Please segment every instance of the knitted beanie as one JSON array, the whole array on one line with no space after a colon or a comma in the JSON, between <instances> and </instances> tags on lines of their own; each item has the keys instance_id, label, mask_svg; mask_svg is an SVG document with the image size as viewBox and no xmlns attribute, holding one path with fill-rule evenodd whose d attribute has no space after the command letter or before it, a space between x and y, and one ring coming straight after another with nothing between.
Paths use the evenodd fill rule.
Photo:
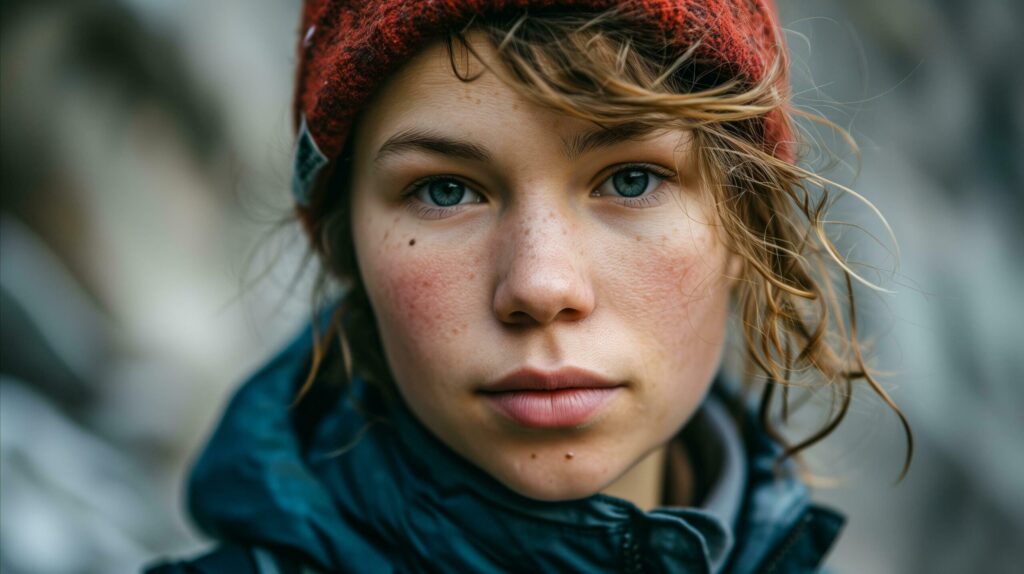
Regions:
<instances>
[{"instance_id":1,"label":"knitted beanie","mask_svg":"<svg viewBox=\"0 0 1024 574\"><path fill-rule=\"evenodd\" d=\"M355 115L366 104L376 88L391 73L446 30L460 27L475 17L510 14L523 10L574 9L595 11L619 6L635 20L637 28L662 33L679 55L698 41L695 57L717 63L722 70L752 86L763 79L772 60L782 51L773 0L322 0L305 0L302 16L294 106L294 119L297 130L292 186L298 215L309 233L315 228L311 206L320 202L313 195L324 167L341 155ZM792 154L785 122L769 117L764 127L765 147L786 160Z\"/></svg>"}]
</instances>

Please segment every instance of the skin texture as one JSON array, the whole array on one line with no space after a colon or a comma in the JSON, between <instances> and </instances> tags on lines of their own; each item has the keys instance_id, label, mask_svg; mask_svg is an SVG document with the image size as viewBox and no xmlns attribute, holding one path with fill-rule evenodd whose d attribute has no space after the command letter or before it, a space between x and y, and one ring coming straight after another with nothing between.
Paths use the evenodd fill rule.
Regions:
<instances>
[{"instance_id":1,"label":"skin texture","mask_svg":"<svg viewBox=\"0 0 1024 574\"><path fill-rule=\"evenodd\" d=\"M470 41L494 72L470 57L470 73L483 75L465 84L454 75L443 42L430 45L384 84L356 126L352 181L353 232L360 271L379 325L385 354L401 395L423 424L453 450L520 494L545 501L581 498L605 489L638 502L652 500L657 482L634 474L661 476L663 446L692 415L707 392L720 361L729 303L731 260L709 217L711 212L685 160L688 131L665 130L570 159L563 154L563 141L597 126L533 104L499 79L505 72L491 47L471 34ZM567 366L581 367L622 383L622 388L596 417L578 428L527 429L496 412L478 391L482 386L524 366L548 371ZM375 159L381 146L396 133L411 129L428 129L487 148L492 159L484 162L410 148ZM678 173L680 178L653 179L645 196L625 201L610 180L626 164L639 162ZM442 174L471 189L457 207L437 207L418 180Z\"/></svg>"}]
</instances>

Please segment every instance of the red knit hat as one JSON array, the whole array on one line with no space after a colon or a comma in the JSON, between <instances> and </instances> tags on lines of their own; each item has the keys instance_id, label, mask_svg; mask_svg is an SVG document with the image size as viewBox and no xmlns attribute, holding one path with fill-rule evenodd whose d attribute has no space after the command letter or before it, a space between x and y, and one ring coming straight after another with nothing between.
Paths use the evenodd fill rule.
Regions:
<instances>
[{"instance_id":1,"label":"red knit hat","mask_svg":"<svg viewBox=\"0 0 1024 574\"><path fill-rule=\"evenodd\" d=\"M298 131L292 188L300 217L309 231L313 223L309 208L320 172L332 159L340 156L354 117L386 77L417 52L449 29L466 23L475 17L512 13L524 9L566 9L599 10L619 6L635 17L638 29L647 27L666 36L680 54L697 41L696 57L717 62L732 75L754 84L763 78L781 43L772 0L469 0L306 0L303 11L294 107L295 121ZM767 119L764 145L779 157L790 158L791 152L783 122Z\"/></svg>"}]
</instances>

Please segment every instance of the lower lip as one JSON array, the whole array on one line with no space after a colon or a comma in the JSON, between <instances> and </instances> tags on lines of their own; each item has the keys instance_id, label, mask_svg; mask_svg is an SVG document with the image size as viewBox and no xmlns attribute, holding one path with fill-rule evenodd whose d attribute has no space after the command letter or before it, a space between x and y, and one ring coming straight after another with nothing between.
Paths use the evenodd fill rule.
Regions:
<instances>
[{"instance_id":1,"label":"lower lip","mask_svg":"<svg viewBox=\"0 0 1024 574\"><path fill-rule=\"evenodd\" d=\"M613 398L620 387L606 388L571 388L555 390L533 390L511 391L484 394L488 401L500 412L522 426L533 428L555 428L580 426L586 423Z\"/></svg>"}]
</instances>

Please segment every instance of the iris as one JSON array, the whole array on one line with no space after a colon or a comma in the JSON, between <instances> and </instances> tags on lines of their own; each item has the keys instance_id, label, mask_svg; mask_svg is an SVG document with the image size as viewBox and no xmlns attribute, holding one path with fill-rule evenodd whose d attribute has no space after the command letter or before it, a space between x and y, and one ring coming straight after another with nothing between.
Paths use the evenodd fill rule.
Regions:
<instances>
[{"instance_id":1,"label":"iris","mask_svg":"<svg viewBox=\"0 0 1024 574\"><path fill-rule=\"evenodd\" d=\"M428 183L428 193L432 201L439 206L446 207L453 206L459 204L466 194L466 190L465 186L456 181L448 180L435 180Z\"/></svg>"},{"instance_id":2,"label":"iris","mask_svg":"<svg viewBox=\"0 0 1024 574\"><path fill-rule=\"evenodd\" d=\"M632 169L619 171L613 175L612 183L617 193L624 197L636 197L644 193L647 188L649 181L649 174L643 170Z\"/></svg>"}]
</instances>

